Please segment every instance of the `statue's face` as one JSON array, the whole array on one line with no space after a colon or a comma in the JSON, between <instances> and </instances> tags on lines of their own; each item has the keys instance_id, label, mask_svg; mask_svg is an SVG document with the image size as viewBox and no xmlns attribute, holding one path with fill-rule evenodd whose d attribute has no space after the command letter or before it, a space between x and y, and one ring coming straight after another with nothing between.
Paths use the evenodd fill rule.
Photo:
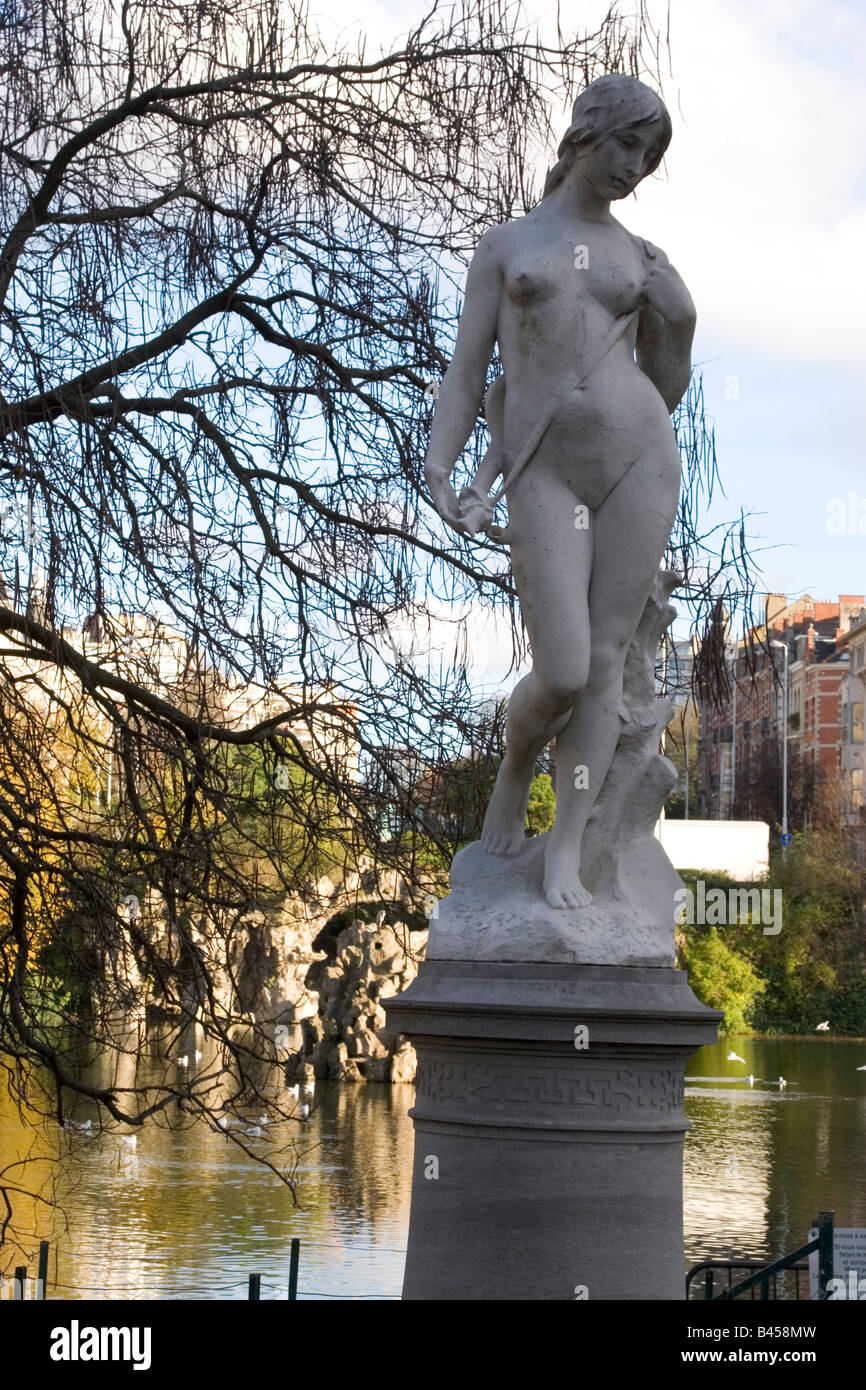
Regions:
<instances>
[{"instance_id":1,"label":"statue's face","mask_svg":"<svg viewBox=\"0 0 866 1390\"><path fill-rule=\"evenodd\" d=\"M578 156L578 173L598 195L614 201L627 197L646 174L656 158L658 147L658 134L654 126L648 125L612 132L586 152Z\"/></svg>"}]
</instances>

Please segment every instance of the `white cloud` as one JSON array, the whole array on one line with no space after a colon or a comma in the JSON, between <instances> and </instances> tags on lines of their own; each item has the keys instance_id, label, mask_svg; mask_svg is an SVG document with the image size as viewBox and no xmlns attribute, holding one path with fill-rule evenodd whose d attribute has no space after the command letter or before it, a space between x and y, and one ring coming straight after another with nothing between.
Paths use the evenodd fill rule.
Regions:
<instances>
[{"instance_id":1,"label":"white cloud","mask_svg":"<svg viewBox=\"0 0 866 1390\"><path fill-rule=\"evenodd\" d=\"M514 684L523 671L515 673L511 668L512 640L509 614L499 610L493 612L486 606L468 604L461 608L436 600L428 599L426 605L430 621L408 621L401 617L390 624L389 635L395 649L416 662L426 658L434 667L440 663L447 665L452 661L465 661L472 673L473 684L496 687Z\"/></svg>"},{"instance_id":2,"label":"white cloud","mask_svg":"<svg viewBox=\"0 0 866 1390\"><path fill-rule=\"evenodd\" d=\"M802 361L866 361L866 280L861 269L866 231L866 186L862 134L866 124L866 89L861 78L866 49L866 13L823 1L745 3L741 0L674 0L672 28L673 80L668 87L675 132L663 175L642 186L623 208L623 221L666 249L690 285L700 313L700 342L713 344L713 350Z\"/></svg>"}]
</instances>

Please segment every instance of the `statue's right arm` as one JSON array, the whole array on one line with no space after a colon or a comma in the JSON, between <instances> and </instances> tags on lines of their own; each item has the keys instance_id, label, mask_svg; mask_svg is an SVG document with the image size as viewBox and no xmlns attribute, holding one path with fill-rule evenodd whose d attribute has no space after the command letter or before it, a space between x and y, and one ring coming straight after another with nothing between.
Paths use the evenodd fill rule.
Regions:
<instances>
[{"instance_id":1,"label":"statue's right arm","mask_svg":"<svg viewBox=\"0 0 866 1390\"><path fill-rule=\"evenodd\" d=\"M502 245L505 227L494 227L484 234L477 248L468 273L464 301L453 358L442 380L434 412L425 467L425 476L437 510L446 522L460 531L460 507L450 481L453 468L475 427L484 393L488 367L495 347L502 282Z\"/></svg>"}]
</instances>

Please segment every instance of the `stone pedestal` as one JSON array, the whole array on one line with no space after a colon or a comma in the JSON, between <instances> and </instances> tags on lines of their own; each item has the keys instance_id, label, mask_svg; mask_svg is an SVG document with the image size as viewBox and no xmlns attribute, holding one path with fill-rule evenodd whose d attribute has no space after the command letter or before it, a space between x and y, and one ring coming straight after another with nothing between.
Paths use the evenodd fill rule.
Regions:
<instances>
[{"instance_id":1,"label":"stone pedestal","mask_svg":"<svg viewBox=\"0 0 866 1390\"><path fill-rule=\"evenodd\" d=\"M414 1174L403 1299L446 1300L681 1299L685 1296L682 1216L683 1073L686 1059L702 1044L715 1041L721 1014L698 1003L683 972L663 967L482 962L426 960L408 991L386 1002L389 1027L406 1034L417 1049Z\"/></svg>"}]
</instances>

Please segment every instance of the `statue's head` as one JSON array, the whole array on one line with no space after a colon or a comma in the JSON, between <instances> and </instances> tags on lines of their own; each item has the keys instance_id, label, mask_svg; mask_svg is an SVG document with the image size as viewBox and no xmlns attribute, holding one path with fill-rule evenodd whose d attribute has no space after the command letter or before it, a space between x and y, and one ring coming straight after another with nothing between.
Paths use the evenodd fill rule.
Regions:
<instances>
[{"instance_id":1,"label":"statue's head","mask_svg":"<svg viewBox=\"0 0 866 1390\"><path fill-rule=\"evenodd\" d=\"M671 139L672 129L669 113L660 97L649 87L635 78L620 74L608 74L591 83L578 97L573 107L572 121L559 146L557 164L548 177L545 194L558 184L578 158L590 161L597 177L610 179L609 195L613 198L626 197L637 183L657 168Z\"/></svg>"}]
</instances>

